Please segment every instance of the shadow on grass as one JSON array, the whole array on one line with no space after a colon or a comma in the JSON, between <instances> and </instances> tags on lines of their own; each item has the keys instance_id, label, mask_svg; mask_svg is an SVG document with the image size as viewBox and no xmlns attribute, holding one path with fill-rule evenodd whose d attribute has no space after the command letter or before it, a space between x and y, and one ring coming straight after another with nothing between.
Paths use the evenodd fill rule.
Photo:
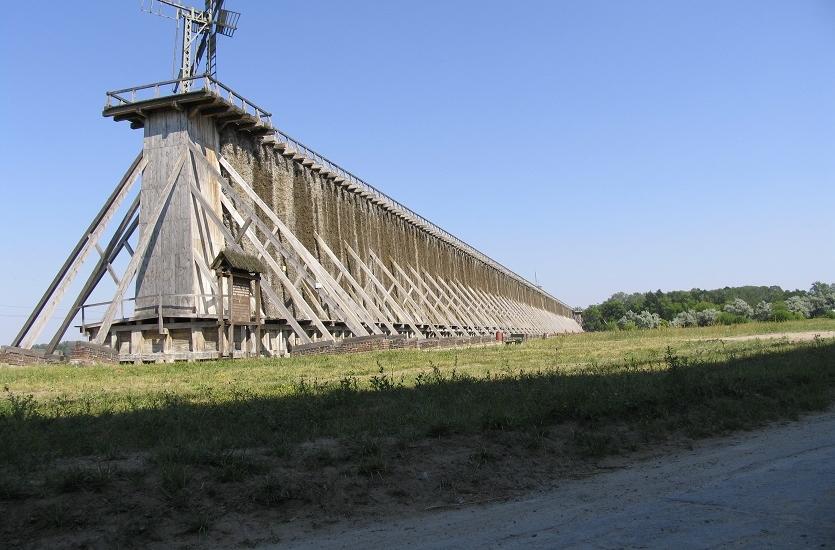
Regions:
<instances>
[{"instance_id":1,"label":"shadow on grass","mask_svg":"<svg viewBox=\"0 0 835 550\"><path fill-rule=\"evenodd\" d=\"M325 437L350 441L383 437L406 440L499 430L534 430L570 421L595 446L595 433L601 426L618 425L657 435L677 431L698 437L755 426L768 421L826 408L835 398L835 344L818 342L786 351L745 357L731 357L719 363L691 364L669 350L664 362L652 370L627 363L567 372L556 370L529 372L522 370L477 378L439 370L418 376L417 385L407 387L383 372L372 379L370 389L358 389L357 380L350 377L328 385L300 381L289 395L265 397L240 392L221 402L212 402L211 395L154 394L139 402L123 397L104 413L90 414L83 403L62 401L38 404L31 397L8 394L0 414L0 465L25 468L53 458L178 449L199 449L217 454L231 449L266 447L280 451L309 440Z\"/></svg>"}]
</instances>

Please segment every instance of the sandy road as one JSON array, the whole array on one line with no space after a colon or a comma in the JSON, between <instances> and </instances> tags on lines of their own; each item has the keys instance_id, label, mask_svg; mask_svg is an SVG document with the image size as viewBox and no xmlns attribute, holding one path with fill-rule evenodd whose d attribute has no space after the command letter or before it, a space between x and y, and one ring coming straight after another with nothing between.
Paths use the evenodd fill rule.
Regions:
<instances>
[{"instance_id":1,"label":"sandy road","mask_svg":"<svg viewBox=\"0 0 835 550\"><path fill-rule=\"evenodd\" d=\"M281 548L625 548L711 548L715 547L792 548L835 547L835 410L795 422L698 444L693 450L676 452L588 478L563 481L556 489L523 500L450 511L433 513L358 527L333 526L332 530L281 543Z\"/></svg>"},{"instance_id":2,"label":"sandy road","mask_svg":"<svg viewBox=\"0 0 835 550\"><path fill-rule=\"evenodd\" d=\"M809 331L805 332L789 332L771 333L719 338L720 340L729 341L771 340L778 339L784 339L792 343L799 342L806 342L815 340L815 338L820 338L824 339L835 338L835 331Z\"/></svg>"}]
</instances>

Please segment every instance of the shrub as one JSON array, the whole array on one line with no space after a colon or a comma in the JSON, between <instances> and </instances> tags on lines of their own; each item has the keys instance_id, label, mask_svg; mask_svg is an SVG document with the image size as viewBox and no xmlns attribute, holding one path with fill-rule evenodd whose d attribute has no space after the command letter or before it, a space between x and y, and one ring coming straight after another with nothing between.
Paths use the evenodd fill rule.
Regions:
<instances>
[{"instance_id":1,"label":"shrub","mask_svg":"<svg viewBox=\"0 0 835 550\"><path fill-rule=\"evenodd\" d=\"M723 311L732 315L746 318L750 318L753 316L754 312L753 308L744 300L740 298L737 298L724 306Z\"/></svg>"},{"instance_id":2,"label":"shrub","mask_svg":"<svg viewBox=\"0 0 835 550\"><path fill-rule=\"evenodd\" d=\"M799 316L796 314L791 312L786 309L777 309L773 311L770 320L777 322L783 322L797 319Z\"/></svg>"},{"instance_id":3,"label":"shrub","mask_svg":"<svg viewBox=\"0 0 835 550\"><path fill-rule=\"evenodd\" d=\"M767 321L771 319L773 314L772 307L770 303L764 301L760 301L754 308L753 317L758 320L763 321Z\"/></svg>"},{"instance_id":4,"label":"shrub","mask_svg":"<svg viewBox=\"0 0 835 550\"><path fill-rule=\"evenodd\" d=\"M697 314L691 311L684 311L676 315L670 323L670 326L677 327L689 327L698 325L698 319Z\"/></svg>"},{"instance_id":5,"label":"shrub","mask_svg":"<svg viewBox=\"0 0 835 550\"><path fill-rule=\"evenodd\" d=\"M617 323L618 329L623 330L634 330L638 327L634 320L631 320L624 316Z\"/></svg>"},{"instance_id":6,"label":"shrub","mask_svg":"<svg viewBox=\"0 0 835 550\"><path fill-rule=\"evenodd\" d=\"M743 324L748 322L749 318L745 316L731 313L726 311L720 314L718 320L719 323L724 325Z\"/></svg>"},{"instance_id":7,"label":"shrub","mask_svg":"<svg viewBox=\"0 0 835 550\"><path fill-rule=\"evenodd\" d=\"M786 300L786 307L789 311L805 318L809 318L811 316L812 306L810 299L805 296L793 296Z\"/></svg>"},{"instance_id":8,"label":"shrub","mask_svg":"<svg viewBox=\"0 0 835 550\"><path fill-rule=\"evenodd\" d=\"M697 321L699 326L709 326L714 325L717 323L720 313L719 311L713 308L709 308L698 312L697 315Z\"/></svg>"},{"instance_id":9,"label":"shrub","mask_svg":"<svg viewBox=\"0 0 835 550\"><path fill-rule=\"evenodd\" d=\"M628 330L630 323L635 327L643 329L650 329L657 328L662 325L662 320L659 315L645 310L637 314L630 310L618 321L618 326L623 330Z\"/></svg>"},{"instance_id":10,"label":"shrub","mask_svg":"<svg viewBox=\"0 0 835 550\"><path fill-rule=\"evenodd\" d=\"M609 331L615 331L619 330L618 322L614 320L610 320L605 322L604 326L604 330Z\"/></svg>"},{"instance_id":11,"label":"shrub","mask_svg":"<svg viewBox=\"0 0 835 550\"><path fill-rule=\"evenodd\" d=\"M835 309L835 284L831 285L819 281L812 284L811 288L807 296L810 306L810 312L811 316L825 316Z\"/></svg>"}]
</instances>

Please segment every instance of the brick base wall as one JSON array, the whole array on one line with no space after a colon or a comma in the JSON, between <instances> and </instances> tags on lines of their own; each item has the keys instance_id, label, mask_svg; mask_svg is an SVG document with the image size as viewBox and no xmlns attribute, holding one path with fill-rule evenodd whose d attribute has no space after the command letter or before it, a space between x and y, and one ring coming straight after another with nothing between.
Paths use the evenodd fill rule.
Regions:
<instances>
[{"instance_id":1,"label":"brick base wall","mask_svg":"<svg viewBox=\"0 0 835 550\"><path fill-rule=\"evenodd\" d=\"M393 336L377 335L358 337L349 337L337 342L323 341L308 344L296 345L290 349L291 355L309 355L355 353L399 349L444 349L467 346L497 343L494 336L453 337L441 338L427 338L419 340L414 338L408 338L402 335Z\"/></svg>"},{"instance_id":2,"label":"brick base wall","mask_svg":"<svg viewBox=\"0 0 835 550\"><path fill-rule=\"evenodd\" d=\"M336 344L335 353L354 353L384 350L390 349L390 340L384 335L370 335L372 336L354 337L345 338Z\"/></svg>"},{"instance_id":3,"label":"brick base wall","mask_svg":"<svg viewBox=\"0 0 835 550\"><path fill-rule=\"evenodd\" d=\"M87 342L77 342L70 352L69 361L73 364L93 365L94 364L115 364L119 363L119 353L112 348Z\"/></svg>"},{"instance_id":4,"label":"brick base wall","mask_svg":"<svg viewBox=\"0 0 835 550\"><path fill-rule=\"evenodd\" d=\"M290 347L290 353L293 355L312 355L334 353L335 342L331 341L320 341L307 344L301 344Z\"/></svg>"},{"instance_id":5,"label":"brick base wall","mask_svg":"<svg viewBox=\"0 0 835 550\"><path fill-rule=\"evenodd\" d=\"M61 361L60 357L56 356L46 356L42 350L32 350L21 348L3 346L0 350L0 364L4 364L18 366L22 366L35 364L56 363Z\"/></svg>"}]
</instances>

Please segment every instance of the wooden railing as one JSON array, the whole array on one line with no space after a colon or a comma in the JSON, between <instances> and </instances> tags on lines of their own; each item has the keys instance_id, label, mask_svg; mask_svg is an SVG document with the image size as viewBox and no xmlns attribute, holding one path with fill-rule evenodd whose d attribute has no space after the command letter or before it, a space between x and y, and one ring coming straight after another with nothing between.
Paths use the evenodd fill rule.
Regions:
<instances>
[{"instance_id":1,"label":"wooden railing","mask_svg":"<svg viewBox=\"0 0 835 550\"><path fill-rule=\"evenodd\" d=\"M190 91L208 91L243 111L256 117L264 124L272 128L272 114L257 105L221 82L207 75L163 81L112 91L106 92L106 108L128 105L169 95L166 88L174 86L170 93L185 93L183 83L190 83Z\"/></svg>"}]
</instances>

